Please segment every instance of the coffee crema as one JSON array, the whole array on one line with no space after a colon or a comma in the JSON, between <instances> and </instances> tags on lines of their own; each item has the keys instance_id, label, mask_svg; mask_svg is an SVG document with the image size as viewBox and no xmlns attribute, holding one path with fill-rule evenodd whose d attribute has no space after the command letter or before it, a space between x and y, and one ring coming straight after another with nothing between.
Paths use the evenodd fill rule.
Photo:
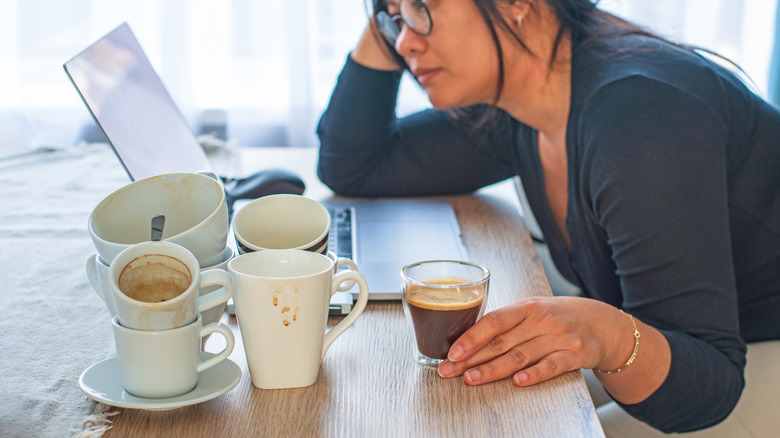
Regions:
<instances>
[{"instance_id":1,"label":"coffee crema","mask_svg":"<svg viewBox=\"0 0 780 438\"><path fill-rule=\"evenodd\" d=\"M405 297L416 335L418 350L424 355L434 359L445 359L451 345L469 328L475 323L480 314L484 298L484 285L448 288L444 287L432 287L410 284L405 292ZM439 285L455 285L469 282L465 279L451 277L447 278L429 280L425 283Z\"/></svg>"},{"instance_id":2,"label":"coffee crema","mask_svg":"<svg viewBox=\"0 0 780 438\"><path fill-rule=\"evenodd\" d=\"M151 254L136 258L125 266L119 276L118 284L120 291L133 300L151 303L159 303L169 301L184 293L190 286L192 282L192 277L186 265L178 259L169 256L158 254Z\"/></svg>"}]
</instances>

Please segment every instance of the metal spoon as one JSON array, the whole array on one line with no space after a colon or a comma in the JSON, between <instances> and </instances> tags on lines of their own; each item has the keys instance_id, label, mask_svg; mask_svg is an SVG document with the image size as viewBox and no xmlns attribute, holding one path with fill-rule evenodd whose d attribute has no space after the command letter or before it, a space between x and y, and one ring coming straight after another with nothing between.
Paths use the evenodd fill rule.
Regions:
<instances>
[{"instance_id":1,"label":"metal spoon","mask_svg":"<svg viewBox=\"0 0 780 438\"><path fill-rule=\"evenodd\" d=\"M160 241L162 238L163 230L165 222L165 217L162 213L154 216L151 220L151 241Z\"/></svg>"}]
</instances>

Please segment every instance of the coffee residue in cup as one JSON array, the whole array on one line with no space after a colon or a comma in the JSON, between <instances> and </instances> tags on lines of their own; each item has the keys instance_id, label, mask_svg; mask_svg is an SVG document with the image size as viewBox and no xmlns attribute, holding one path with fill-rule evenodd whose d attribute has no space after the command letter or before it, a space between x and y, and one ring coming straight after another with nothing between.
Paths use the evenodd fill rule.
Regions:
<instances>
[{"instance_id":1,"label":"coffee residue in cup","mask_svg":"<svg viewBox=\"0 0 780 438\"><path fill-rule=\"evenodd\" d=\"M158 254L150 254L136 258L125 266L119 277L119 289L130 298L139 301L151 303L159 303L172 300L180 295L188 289L192 282L192 277L186 265L177 259L169 256Z\"/></svg>"}]
</instances>

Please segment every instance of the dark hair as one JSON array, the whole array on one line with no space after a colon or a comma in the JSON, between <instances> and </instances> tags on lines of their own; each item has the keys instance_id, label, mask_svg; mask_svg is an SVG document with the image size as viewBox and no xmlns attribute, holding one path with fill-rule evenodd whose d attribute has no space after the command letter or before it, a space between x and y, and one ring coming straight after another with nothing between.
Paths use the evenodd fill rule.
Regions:
<instances>
[{"instance_id":1,"label":"dark hair","mask_svg":"<svg viewBox=\"0 0 780 438\"><path fill-rule=\"evenodd\" d=\"M560 42L567 32L571 34L572 39L576 39L585 45L619 35L632 34L639 34L661 39L659 37L635 25L597 8L598 0L539 0L546 2L552 9L556 17L561 24L555 40L551 62L553 62ZM497 29L501 29L512 35L521 48L531 53L529 49L512 28L503 18L498 3L502 0L473 0L489 29L498 56L499 66L496 99L497 100L503 87L504 77L503 50L499 41ZM376 15L379 11L387 11L387 0L371 0L372 14ZM382 41L396 60L404 69L409 69L404 60L387 41ZM528 2L533 8L536 3L529 0L505 0Z\"/></svg>"},{"instance_id":2,"label":"dark hair","mask_svg":"<svg viewBox=\"0 0 780 438\"><path fill-rule=\"evenodd\" d=\"M496 30L500 29L510 34L522 49L534 55L509 24L504 20L499 6L499 2L526 2L533 8L537 7L539 1L544 1L552 10L560 25L554 42L552 55L550 60L551 66L555 61L561 40L568 33L580 48L599 43L619 36L632 35L644 36L659 40L677 47L704 52L722 59L741 70L736 64L724 57L705 49L680 44L669 41L641 27L598 8L599 0L472 0L482 16L490 31L498 59L499 72L494 103L498 101L504 85L505 69L503 58L503 51ZM450 109L449 111L457 120L473 120L475 129L487 128L499 119L503 111L492 105L480 104L472 106ZM403 69L409 69L403 58L396 52L394 47L383 40L385 46ZM387 11L387 0L370 0L373 15L383 10ZM606 56L621 55L620 51Z\"/></svg>"}]
</instances>

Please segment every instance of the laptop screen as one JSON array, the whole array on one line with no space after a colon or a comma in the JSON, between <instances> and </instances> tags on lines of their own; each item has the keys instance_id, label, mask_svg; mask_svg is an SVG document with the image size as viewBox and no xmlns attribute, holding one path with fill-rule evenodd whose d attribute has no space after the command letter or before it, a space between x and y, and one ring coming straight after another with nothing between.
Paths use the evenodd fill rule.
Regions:
<instances>
[{"instance_id":1,"label":"laptop screen","mask_svg":"<svg viewBox=\"0 0 780 438\"><path fill-rule=\"evenodd\" d=\"M128 25L125 22L63 65L65 70L98 125L113 148L131 179L135 180L166 173L215 170L150 63Z\"/></svg>"}]
</instances>

